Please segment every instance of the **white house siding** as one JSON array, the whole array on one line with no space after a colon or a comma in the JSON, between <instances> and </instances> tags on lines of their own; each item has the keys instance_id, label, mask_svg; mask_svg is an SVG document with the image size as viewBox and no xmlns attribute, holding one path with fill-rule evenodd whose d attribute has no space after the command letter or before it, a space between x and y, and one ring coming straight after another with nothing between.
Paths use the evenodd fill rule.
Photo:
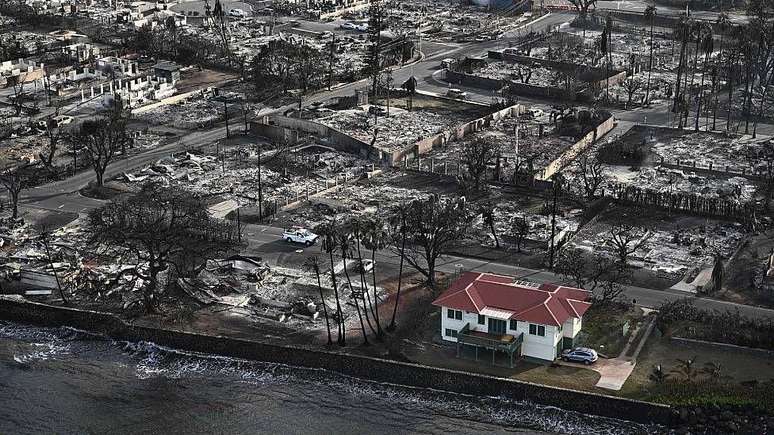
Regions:
<instances>
[{"instance_id":1,"label":"white house siding","mask_svg":"<svg viewBox=\"0 0 774 435\"><path fill-rule=\"evenodd\" d=\"M574 338L582 328L582 320L572 317L571 317L563 324L563 337Z\"/></svg>"},{"instance_id":2,"label":"white house siding","mask_svg":"<svg viewBox=\"0 0 774 435\"><path fill-rule=\"evenodd\" d=\"M448 341L457 342L457 338L448 336L446 334L446 329L452 329L459 332L465 325L469 323L471 329L486 332L486 327L484 324L483 329L477 325L477 313L470 313L463 311L462 320L452 319L448 318L448 308L444 307L441 310L441 335L443 339Z\"/></svg>"},{"instance_id":3,"label":"white house siding","mask_svg":"<svg viewBox=\"0 0 774 435\"><path fill-rule=\"evenodd\" d=\"M556 327L545 325L545 336L533 335L529 335L529 323L520 321L518 324L518 332L523 333L522 356L524 356L551 361L555 360L556 354L556 347L558 342L561 338L561 334Z\"/></svg>"},{"instance_id":4,"label":"white house siding","mask_svg":"<svg viewBox=\"0 0 774 435\"><path fill-rule=\"evenodd\" d=\"M521 349L521 355L528 357L550 361L552 361L556 359L557 346L564 334L576 327L580 330L581 321L578 321L576 326L573 322L568 329L566 324L562 330L553 326L545 325L545 337L529 334L529 322L518 321L516 330L510 329L510 322L506 320L507 324L507 333L516 336L523 333L523 343ZM448 309L444 306L441 310L441 337L445 340L453 342L457 342L457 338L446 335L446 329L460 330L467 324L469 324L470 329L483 332L488 332L487 320L484 325L478 325L478 313L463 311L462 320L452 319L448 318Z\"/></svg>"}]
</instances>

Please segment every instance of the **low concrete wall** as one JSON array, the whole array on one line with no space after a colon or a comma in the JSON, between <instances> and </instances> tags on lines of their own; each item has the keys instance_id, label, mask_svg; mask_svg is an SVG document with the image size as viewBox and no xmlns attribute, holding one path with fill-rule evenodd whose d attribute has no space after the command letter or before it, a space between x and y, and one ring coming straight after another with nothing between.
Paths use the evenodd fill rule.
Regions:
<instances>
[{"instance_id":1,"label":"low concrete wall","mask_svg":"<svg viewBox=\"0 0 774 435\"><path fill-rule=\"evenodd\" d=\"M567 92L563 89L558 87L538 86L507 80L499 80L463 73L451 71L446 71L446 79L449 83L489 90L498 90L506 86L509 94L515 95L557 99L568 99L577 98L577 95L568 97Z\"/></svg>"},{"instance_id":2,"label":"low concrete wall","mask_svg":"<svg viewBox=\"0 0 774 435\"><path fill-rule=\"evenodd\" d=\"M560 156L548 164L536 178L543 181L548 180L557 172L564 168L568 164L572 161L598 139L614 128L614 117L610 116L593 130L588 133L582 138L564 151Z\"/></svg>"},{"instance_id":3,"label":"low concrete wall","mask_svg":"<svg viewBox=\"0 0 774 435\"><path fill-rule=\"evenodd\" d=\"M464 73L447 70L445 74L447 82L466 86L489 90L499 90L509 83L506 81L493 79L485 77L477 76Z\"/></svg>"},{"instance_id":4,"label":"low concrete wall","mask_svg":"<svg viewBox=\"0 0 774 435\"><path fill-rule=\"evenodd\" d=\"M367 159L375 159L379 161L384 161L387 157L383 151L365 142L348 135L333 128L314 121L275 115L254 124L258 124L271 125L302 132L313 134L322 138L327 138L330 146L338 150L349 153L359 155Z\"/></svg>"},{"instance_id":5,"label":"low concrete wall","mask_svg":"<svg viewBox=\"0 0 774 435\"><path fill-rule=\"evenodd\" d=\"M250 131L253 135L265 137L275 142L292 144L296 144L298 141L298 131L293 130L282 127L269 124L255 123L251 123L250 127Z\"/></svg>"},{"instance_id":6,"label":"low concrete wall","mask_svg":"<svg viewBox=\"0 0 774 435\"><path fill-rule=\"evenodd\" d=\"M166 329L158 329L126 324L113 314L51 306L8 297L0 297L0 319L44 326L69 326L106 335L116 340L152 342L159 345L196 352L310 368L319 368L350 376L381 382L483 396L494 396L558 407L583 413L615 418L623 418L633 421L666 425L672 423L672 410L669 406L547 386L514 380L369 357L289 346L283 346L220 336L210 336Z\"/></svg>"},{"instance_id":7,"label":"low concrete wall","mask_svg":"<svg viewBox=\"0 0 774 435\"><path fill-rule=\"evenodd\" d=\"M509 117L518 115L524 111L524 106L517 104L485 116L463 124L453 129L447 130L408 146L401 150L394 152L390 158L390 164L395 165L404 160L408 159L412 159L429 152L435 147L443 145L451 141L459 140L472 133L477 132L489 127L492 122L498 120Z\"/></svg>"},{"instance_id":8,"label":"low concrete wall","mask_svg":"<svg viewBox=\"0 0 774 435\"><path fill-rule=\"evenodd\" d=\"M142 106L131 110L132 115L138 115L163 106L177 103L192 97L196 95L202 95L207 91L202 89L198 89L190 92L174 95L164 99L157 102Z\"/></svg>"},{"instance_id":9,"label":"low concrete wall","mask_svg":"<svg viewBox=\"0 0 774 435\"><path fill-rule=\"evenodd\" d=\"M692 347L700 346L723 350L731 352L739 352L761 356L774 356L774 350L747 347L724 343L692 339L680 337L670 337L670 341L673 343L688 347Z\"/></svg>"}]
</instances>

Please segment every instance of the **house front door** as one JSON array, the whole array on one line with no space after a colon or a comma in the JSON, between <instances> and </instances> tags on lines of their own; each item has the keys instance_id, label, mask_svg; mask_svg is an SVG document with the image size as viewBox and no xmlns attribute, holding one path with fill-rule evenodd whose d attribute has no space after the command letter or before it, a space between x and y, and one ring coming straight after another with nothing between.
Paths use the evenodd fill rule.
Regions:
<instances>
[{"instance_id":1,"label":"house front door","mask_svg":"<svg viewBox=\"0 0 774 435\"><path fill-rule=\"evenodd\" d=\"M504 320L489 318L488 321L488 333L493 334L504 335L506 332L506 321Z\"/></svg>"}]
</instances>

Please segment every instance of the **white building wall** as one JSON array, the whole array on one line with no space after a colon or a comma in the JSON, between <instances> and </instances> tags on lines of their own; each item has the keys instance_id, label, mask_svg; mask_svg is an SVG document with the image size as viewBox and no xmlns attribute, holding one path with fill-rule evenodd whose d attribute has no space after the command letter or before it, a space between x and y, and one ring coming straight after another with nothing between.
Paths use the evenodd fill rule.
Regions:
<instances>
[{"instance_id":1,"label":"white building wall","mask_svg":"<svg viewBox=\"0 0 774 435\"><path fill-rule=\"evenodd\" d=\"M530 357L544 360L553 361L556 356L556 347L558 342L561 338L561 334L556 327L545 325L545 336L533 335L529 334L529 322L518 322L518 332L523 333L522 356Z\"/></svg>"},{"instance_id":2,"label":"white building wall","mask_svg":"<svg viewBox=\"0 0 774 435\"><path fill-rule=\"evenodd\" d=\"M574 338L580 331L582 327L582 319L578 319L571 316L564 324L563 337Z\"/></svg>"},{"instance_id":3,"label":"white building wall","mask_svg":"<svg viewBox=\"0 0 774 435\"><path fill-rule=\"evenodd\" d=\"M457 338L446 335L446 329L451 329L457 331L461 330L465 325L469 323L471 329L486 332L486 328L482 328L476 327L477 319L477 313L471 313L462 311L462 320L452 319L448 318L448 308L444 307L441 310L441 335L443 339L448 341L457 342Z\"/></svg>"},{"instance_id":4,"label":"white building wall","mask_svg":"<svg viewBox=\"0 0 774 435\"><path fill-rule=\"evenodd\" d=\"M528 357L550 361L556 360L557 347L563 336L569 332L575 331L575 335L580 330L581 322L575 318L575 322L569 321L569 329L567 324L560 328L544 324L545 330L545 336L529 335L529 323L518 321L516 330L511 329L510 321L506 321L507 325L506 333L516 336L523 333L523 342L521 348L521 355ZM487 318L482 326L478 324L478 314L463 311L461 320L452 319L448 318L448 308L444 307L441 310L441 337L445 340L457 343L457 338L446 335L446 330L451 329L457 331L461 330L468 323L470 329L483 332L488 332Z\"/></svg>"}]
</instances>

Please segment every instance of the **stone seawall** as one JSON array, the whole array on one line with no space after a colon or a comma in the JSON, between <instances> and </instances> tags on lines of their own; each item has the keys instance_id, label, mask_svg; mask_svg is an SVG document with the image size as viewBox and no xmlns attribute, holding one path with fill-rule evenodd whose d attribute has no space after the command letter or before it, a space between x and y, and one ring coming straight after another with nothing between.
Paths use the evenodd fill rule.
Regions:
<instances>
[{"instance_id":1,"label":"stone seawall","mask_svg":"<svg viewBox=\"0 0 774 435\"><path fill-rule=\"evenodd\" d=\"M0 296L0 319L42 326L69 326L105 335L114 339L133 342L145 341L171 348L230 357L284 364L298 367L323 369L354 377L380 382L483 396L500 396L605 417L620 418L643 423L671 424L673 413L669 406L547 386L514 380L370 357L290 346L284 346L219 336L202 335L168 329L158 329L128 324L112 314L46 305L27 301L19 297Z\"/></svg>"}]
</instances>

